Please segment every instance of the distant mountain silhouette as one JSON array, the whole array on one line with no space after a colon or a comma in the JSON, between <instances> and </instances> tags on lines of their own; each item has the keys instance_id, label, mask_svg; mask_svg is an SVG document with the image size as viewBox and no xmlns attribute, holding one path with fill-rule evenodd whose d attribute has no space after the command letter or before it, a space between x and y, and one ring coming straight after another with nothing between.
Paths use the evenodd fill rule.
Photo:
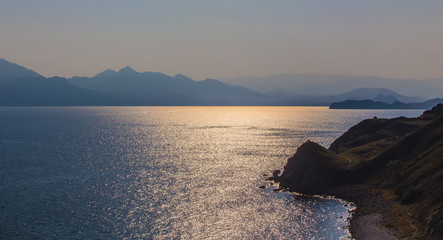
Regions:
<instances>
[{"instance_id":1,"label":"distant mountain silhouette","mask_svg":"<svg viewBox=\"0 0 443 240\"><path fill-rule=\"evenodd\" d=\"M333 95L323 96L311 95L307 92L302 95L295 95L291 92L291 88L286 88L278 85L281 81L266 83L274 85L275 89L264 94L237 85L229 84L213 79L208 79L201 81L197 81L180 74L172 76L156 72L138 72L128 66L117 71L111 70L106 70L92 77L54 78L47 79L35 72L0 58L0 105L141 105L168 106L173 105L177 106L220 105L255 105L278 106L328 106L334 102L340 102L348 100L361 100L365 99L392 104L398 101L406 103L421 102L427 99L419 97L408 97L388 89L378 88L360 88L344 93ZM314 76L324 76L318 81L313 81L313 83L324 81L330 78L325 75L297 75L310 79ZM329 87L328 82L318 87L323 89ZM288 80L287 75L279 75L279 79ZM438 79L432 79L433 83L438 85ZM378 82L377 78L373 81Z\"/></svg>"},{"instance_id":2,"label":"distant mountain silhouette","mask_svg":"<svg viewBox=\"0 0 443 240\"><path fill-rule=\"evenodd\" d=\"M297 96L319 96L334 95L360 88L386 88L408 96L419 96L428 98L443 97L443 79L427 79L423 80L411 79L396 79L379 77L363 76L329 75L319 74L289 74L285 75L273 75L265 77L244 77L228 79L219 79L225 83L246 87L252 90L265 93L274 91L280 88Z\"/></svg>"},{"instance_id":3,"label":"distant mountain silhouette","mask_svg":"<svg viewBox=\"0 0 443 240\"><path fill-rule=\"evenodd\" d=\"M300 98L293 100L288 101L285 105L296 105L319 106L328 106L335 102L340 102L348 100L371 100L390 104L394 102L399 101L407 103L416 102L422 102L428 99L420 97L410 97L399 94L396 92L388 89L380 88L359 88L351 91L340 94L320 97L316 97L304 96Z\"/></svg>"},{"instance_id":4,"label":"distant mountain silhouette","mask_svg":"<svg viewBox=\"0 0 443 240\"><path fill-rule=\"evenodd\" d=\"M110 69L106 70L94 76L98 78L112 76L117 73L113 70L108 70Z\"/></svg>"},{"instance_id":5,"label":"distant mountain silhouette","mask_svg":"<svg viewBox=\"0 0 443 240\"><path fill-rule=\"evenodd\" d=\"M443 89L443 79L433 78L428 78L430 79L425 79L424 81L429 84L439 89Z\"/></svg>"},{"instance_id":6,"label":"distant mountain silhouette","mask_svg":"<svg viewBox=\"0 0 443 240\"><path fill-rule=\"evenodd\" d=\"M102 93L85 89L75 86L67 82L65 78L55 77L49 78L39 77L33 78L29 77L27 78L20 78L6 82L0 86L0 106L110 106L133 105L140 105L140 102L135 101L113 96L109 94Z\"/></svg>"},{"instance_id":7,"label":"distant mountain silhouette","mask_svg":"<svg viewBox=\"0 0 443 240\"><path fill-rule=\"evenodd\" d=\"M385 95L381 94L376 97L369 100L371 100L377 102L382 102L386 103L391 104L395 102L398 102L399 100L393 96L391 95Z\"/></svg>"},{"instance_id":8,"label":"distant mountain silhouette","mask_svg":"<svg viewBox=\"0 0 443 240\"><path fill-rule=\"evenodd\" d=\"M267 105L278 102L275 98L259 93L250 90L243 87L231 86L225 84L217 80L209 79L202 81L195 81L183 75L179 74L173 77L161 73L151 72L147 72L139 73L128 66L117 71L107 70L91 78L85 77L74 77L67 80L71 83L80 87L93 90L117 95L142 101L145 105Z\"/></svg>"},{"instance_id":9,"label":"distant mountain silhouette","mask_svg":"<svg viewBox=\"0 0 443 240\"><path fill-rule=\"evenodd\" d=\"M24 77L42 77L41 75L33 71L21 66L14 63L12 63L4 59L0 58L0 84L9 81L19 78Z\"/></svg>"},{"instance_id":10,"label":"distant mountain silhouette","mask_svg":"<svg viewBox=\"0 0 443 240\"><path fill-rule=\"evenodd\" d=\"M396 92L389 89L381 88L359 88L348 92L336 95L322 97L312 100L319 103L325 102L323 103L328 103L349 100L366 100L364 99L376 100L387 103L392 103L396 101L407 103L418 102L425 101L425 98L415 97L410 97L402 95Z\"/></svg>"},{"instance_id":11,"label":"distant mountain silhouette","mask_svg":"<svg viewBox=\"0 0 443 240\"><path fill-rule=\"evenodd\" d=\"M409 103L395 102L391 104L381 102L377 102L370 100L349 100L341 102L331 104L329 109L428 109L435 105L440 104L438 103L443 103L443 99L439 98L435 98L437 99L432 99L424 102L416 103Z\"/></svg>"}]
</instances>

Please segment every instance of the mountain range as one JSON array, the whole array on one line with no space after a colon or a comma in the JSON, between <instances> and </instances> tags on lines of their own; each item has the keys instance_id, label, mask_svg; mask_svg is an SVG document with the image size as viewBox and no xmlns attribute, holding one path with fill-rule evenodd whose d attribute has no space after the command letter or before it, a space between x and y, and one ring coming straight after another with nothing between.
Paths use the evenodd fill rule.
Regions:
<instances>
[{"instance_id":1,"label":"mountain range","mask_svg":"<svg viewBox=\"0 0 443 240\"><path fill-rule=\"evenodd\" d=\"M340 94L358 88L386 88L407 96L419 96L427 98L435 98L443 96L443 79L426 79L422 80L412 79L397 79L369 76L326 75L324 74L290 74L273 75L265 77L244 77L225 79L219 79L225 83L235 85L240 85L248 88L252 90L268 94L283 91L287 94L299 96L302 98L313 96L320 96Z\"/></svg>"},{"instance_id":2,"label":"mountain range","mask_svg":"<svg viewBox=\"0 0 443 240\"><path fill-rule=\"evenodd\" d=\"M324 96L305 96L302 98L296 97L289 101L284 104L287 105L294 105L317 106L328 106L332 103L353 100L355 101L368 100L386 103L391 104L395 102L410 103L422 102L427 100L427 98L421 97L411 97L403 95L389 89L381 88L359 88L340 94Z\"/></svg>"},{"instance_id":3,"label":"mountain range","mask_svg":"<svg viewBox=\"0 0 443 240\"><path fill-rule=\"evenodd\" d=\"M428 95L422 95L418 97L410 97L385 88L356 88L344 93L332 94L336 90L326 91L329 82L318 87L329 94L320 95L303 93L298 95L282 88L266 93L249 89L245 87L212 79L197 81L180 74L172 76L156 72L138 72L127 66L118 71L106 70L92 77L73 77L68 79L59 77L46 78L36 72L0 58L0 105L6 106L43 105L54 106L58 105L65 106L120 106L134 105L153 106L216 105L246 105L253 106L264 105L275 106L279 105L286 106L328 106L332 103L349 100L368 100L383 102L389 104L399 101L404 103L421 102L428 99ZM424 84L416 89L427 89L428 85ZM276 81L274 87L285 87ZM439 81L435 79L433 80L438 86ZM432 88L438 92L439 88Z\"/></svg>"},{"instance_id":4,"label":"mountain range","mask_svg":"<svg viewBox=\"0 0 443 240\"><path fill-rule=\"evenodd\" d=\"M7 106L115 106L142 105L142 102L122 97L120 97L96 91L86 89L72 85L65 78L55 77L48 78L40 77L23 77L3 83L0 87L0 105Z\"/></svg>"},{"instance_id":5,"label":"mountain range","mask_svg":"<svg viewBox=\"0 0 443 240\"><path fill-rule=\"evenodd\" d=\"M74 77L68 80L71 84L93 90L140 100L146 105L266 105L272 102L272 97L238 86L229 86L219 81L212 79L208 79L201 81L195 81L185 76L180 74L173 77L162 73L152 72L138 73L128 66L116 72L112 70L106 70L91 78L85 77Z\"/></svg>"},{"instance_id":6,"label":"mountain range","mask_svg":"<svg viewBox=\"0 0 443 240\"><path fill-rule=\"evenodd\" d=\"M333 103L330 105L330 109L429 109L434 106L440 103L443 103L443 99L439 98L435 98L427 101L416 103L404 103L396 101L396 102L390 104L388 103L378 101L366 100L348 100L341 102Z\"/></svg>"},{"instance_id":7,"label":"mountain range","mask_svg":"<svg viewBox=\"0 0 443 240\"><path fill-rule=\"evenodd\" d=\"M17 64L9 62L1 58L0 59L0 84L13 80L20 77L44 77L39 74L33 71L23 67Z\"/></svg>"}]
</instances>

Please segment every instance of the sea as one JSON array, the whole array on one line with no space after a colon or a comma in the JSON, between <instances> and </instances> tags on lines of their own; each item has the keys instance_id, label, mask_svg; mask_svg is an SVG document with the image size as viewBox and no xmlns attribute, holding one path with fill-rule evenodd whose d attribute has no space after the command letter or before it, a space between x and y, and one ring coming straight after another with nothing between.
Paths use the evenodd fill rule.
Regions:
<instances>
[{"instance_id":1,"label":"sea","mask_svg":"<svg viewBox=\"0 0 443 240\"><path fill-rule=\"evenodd\" d=\"M323 107L0 107L0 239L349 239L348 221L352 204L327 196L303 196L287 192L275 192L277 185L264 179L276 169L281 169L302 143L308 140L314 141L326 147L353 125L367 118L417 117L424 110L333 110Z\"/></svg>"}]
</instances>

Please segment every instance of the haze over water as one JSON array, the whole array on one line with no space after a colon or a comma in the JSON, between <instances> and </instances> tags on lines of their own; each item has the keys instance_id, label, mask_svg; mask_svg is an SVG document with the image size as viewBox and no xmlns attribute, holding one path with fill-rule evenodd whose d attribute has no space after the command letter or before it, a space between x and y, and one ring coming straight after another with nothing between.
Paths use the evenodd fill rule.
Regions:
<instances>
[{"instance_id":1,"label":"haze over water","mask_svg":"<svg viewBox=\"0 0 443 240\"><path fill-rule=\"evenodd\" d=\"M345 239L349 237L345 220L349 216L344 202L325 198L295 198L292 194L281 192L276 193L262 175L281 168L303 142L309 139L328 147L332 141L353 125L366 118L379 117L418 116L423 110L330 110L326 108L294 107L75 107L68 108L52 107L16 108L1 107L0 115L0 239L61 239L281 239ZM267 189L259 189L260 185L266 185Z\"/></svg>"}]
</instances>

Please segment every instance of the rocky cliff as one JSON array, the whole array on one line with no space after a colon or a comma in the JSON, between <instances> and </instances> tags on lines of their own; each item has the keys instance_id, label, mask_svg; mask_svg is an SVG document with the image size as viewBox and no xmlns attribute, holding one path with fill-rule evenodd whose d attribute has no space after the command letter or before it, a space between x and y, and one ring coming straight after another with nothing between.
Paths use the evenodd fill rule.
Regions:
<instances>
[{"instance_id":1,"label":"rocky cliff","mask_svg":"<svg viewBox=\"0 0 443 240\"><path fill-rule=\"evenodd\" d=\"M300 146L294 156L289 159L281 175L274 174L270 179L280 182L280 187L301 193L312 194L332 194L352 201L361 197L354 197L362 192L370 192L378 197L391 202L386 211L382 212L386 224L393 229L398 237L405 237L419 239L427 238L436 239L443 239L443 216L442 212L443 200L443 105L439 104L419 117L415 118L371 119L365 120L351 128L339 138L334 141L328 149L309 141ZM359 208L366 208L360 204Z\"/></svg>"}]
</instances>

